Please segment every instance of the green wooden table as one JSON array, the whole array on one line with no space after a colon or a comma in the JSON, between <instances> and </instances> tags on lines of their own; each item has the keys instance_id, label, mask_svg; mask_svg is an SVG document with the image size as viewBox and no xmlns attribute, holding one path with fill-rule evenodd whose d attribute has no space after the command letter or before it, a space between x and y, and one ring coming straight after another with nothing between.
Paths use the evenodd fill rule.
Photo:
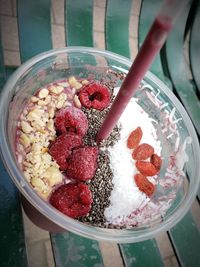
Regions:
<instances>
[{"instance_id":1,"label":"green wooden table","mask_svg":"<svg viewBox=\"0 0 200 267\"><path fill-rule=\"evenodd\" d=\"M191 1L185 9L184 14L178 21L166 44L152 66L150 70L169 85L184 105L194 124L199 135L200 128L199 79L199 55L200 41L198 31L200 12L200 1ZM1 162L0 169L0 195L1 199L0 214L0 230L1 234L0 245L0 258L1 266L27 266L25 243L19 197L16 190ZM39 53L52 48L51 29L51 0L17 0L20 53L22 62ZM89 240L68 232L63 234L51 234L52 245L56 266L105 266L101 255L98 241ZM107 0L105 11L105 45L106 49L130 58L129 37L129 26L130 12L133 0ZM174 252L179 266L200 266L200 233L198 224L193 217L193 213L189 211L182 221L166 233L166 241ZM93 46L93 0L65 0L65 19L66 46L78 45L85 46ZM137 243L118 245L124 266L159 266L165 266L156 239ZM143 0L140 8L139 25L133 26L138 28L138 42L140 46L151 24L160 4L160 0ZM185 41L185 33L190 32L190 61L193 79L192 81L187 78L183 54ZM12 70L3 64L2 47L0 47L0 88ZM199 201L200 194L198 194L196 206L200 213Z\"/></svg>"}]
</instances>

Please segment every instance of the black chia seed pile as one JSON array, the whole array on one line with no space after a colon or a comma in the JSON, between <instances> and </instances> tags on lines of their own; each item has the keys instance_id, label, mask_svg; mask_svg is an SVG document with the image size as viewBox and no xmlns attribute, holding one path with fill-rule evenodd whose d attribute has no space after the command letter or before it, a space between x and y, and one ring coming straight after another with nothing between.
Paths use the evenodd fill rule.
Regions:
<instances>
[{"instance_id":1,"label":"black chia seed pile","mask_svg":"<svg viewBox=\"0 0 200 267\"><path fill-rule=\"evenodd\" d=\"M99 146L98 167L95 176L89 181L87 183L92 193L93 197L93 203L90 211L88 215L77 219L82 222L87 223L94 226L107 228L106 221L104 215L104 211L110 204L109 197L110 197L113 186L112 182L113 174L110 167L110 163L108 153L106 149L108 146L112 146L119 140L120 136L120 128L116 126L113 130L109 137L101 142ZM86 135L84 141L85 144L91 146L96 146L95 139L97 133L105 117L108 112L113 101L113 96L111 99L111 104L107 108L102 111L99 111L95 109L87 109L82 106L82 110L86 115L89 123L89 127ZM112 95L115 84L111 82L103 82L110 90Z\"/></svg>"}]
</instances>

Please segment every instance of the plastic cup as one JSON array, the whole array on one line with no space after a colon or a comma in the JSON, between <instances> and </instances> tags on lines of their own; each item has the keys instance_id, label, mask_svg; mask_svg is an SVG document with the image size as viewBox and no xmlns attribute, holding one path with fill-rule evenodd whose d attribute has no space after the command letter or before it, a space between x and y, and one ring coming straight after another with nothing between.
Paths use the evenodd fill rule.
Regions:
<instances>
[{"instance_id":1,"label":"plastic cup","mask_svg":"<svg viewBox=\"0 0 200 267\"><path fill-rule=\"evenodd\" d=\"M0 145L2 157L5 165L12 179L18 188L22 196L22 203L27 214L32 221L39 226L49 231L56 232L67 230L91 239L113 241L120 243L136 242L152 238L162 231L166 231L176 224L186 214L195 198L198 189L200 178L199 164L200 160L199 145L196 133L189 117L180 102L167 86L154 75L148 72L141 84L142 90L137 90L136 95L142 108L154 119L158 121L155 127L159 133L163 122L162 117L163 111L171 115L170 120L176 120L176 126L179 133L179 143L175 138L165 135L159 135L163 148L162 155L164 158L164 164L160 176L165 175L169 157L179 145L181 146L187 140L186 150L185 150L188 160L184 165L180 181L173 187L165 191L157 190L155 197L159 198L161 196L166 200L172 192L176 192L176 197L166 213L140 226L130 229L108 229L100 228L88 225L68 217L61 213L40 197L28 183L18 165L15 153L15 135L17 122L28 98L38 89L42 86L54 81L63 79L73 75L79 78L86 78L90 77L98 80L103 79L115 79L116 86L121 86L121 80L112 74L113 71L122 74L127 74L132 62L128 59L113 53L90 48L78 47L69 47L67 48L53 50L43 53L29 60L16 70L6 83L2 92L0 103ZM162 108L158 108L158 106L152 102L148 102L152 95L157 102L162 103ZM179 159L180 163L185 159L182 154ZM145 98L148 94L149 98Z\"/></svg>"}]
</instances>

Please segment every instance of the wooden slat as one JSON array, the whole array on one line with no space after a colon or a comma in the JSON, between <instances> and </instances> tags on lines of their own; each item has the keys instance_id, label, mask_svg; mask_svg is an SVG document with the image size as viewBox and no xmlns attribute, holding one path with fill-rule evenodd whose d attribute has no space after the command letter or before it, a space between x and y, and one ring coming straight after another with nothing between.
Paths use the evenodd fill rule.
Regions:
<instances>
[{"instance_id":1,"label":"wooden slat","mask_svg":"<svg viewBox=\"0 0 200 267\"><path fill-rule=\"evenodd\" d=\"M200 94L200 67L199 69L200 61L200 36L199 32L200 20L200 0L199 0L195 12L195 17L191 31L190 40L190 60L191 68L196 85L199 92Z\"/></svg>"},{"instance_id":2,"label":"wooden slat","mask_svg":"<svg viewBox=\"0 0 200 267\"><path fill-rule=\"evenodd\" d=\"M27 266L27 261L25 243L25 239L24 235L22 217L19 198L18 192L11 179L5 169L0 158L0 200L1 198L0 205L0 238L0 258L1 266Z\"/></svg>"},{"instance_id":3,"label":"wooden slat","mask_svg":"<svg viewBox=\"0 0 200 267\"><path fill-rule=\"evenodd\" d=\"M190 3L188 3L185 8L181 15L178 19L173 30L168 39L166 45L166 57L167 61L166 62L172 82L178 95L180 99L184 105L192 120L199 134L200 134L200 103L195 93L191 83L189 82L186 71L183 50L183 44L185 27L187 18L189 13Z\"/></svg>"},{"instance_id":4,"label":"wooden slat","mask_svg":"<svg viewBox=\"0 0 200 267\"><path fill-rule=\"evenodd\" d=\"M169 234L180 263L181 263L181 266L189 267L194 266L200 266L200 255L199 251L200 245L200 232L198 228L197 228L195 224L192 216L190 212L188 212L186 216L182 219L180 223L178 223L175 227L170 230Z\"/></svg>"},{"instance_id":5,"label":"wooden slat","mask_svg":"<svg viewBox=\"0 0 200 267\"><path fill-rule=\"evenodd\" d=\"M120 247L122 254L126 267L133 267L131 266L138 267L147 267L145 266L152 267L160 267L164 266L157 244L155 240L146 240L148 241L144 241L137 243L120 245Z\"/></svg>"},{"instance_id":6,"label":"wooden slat","mask_svg":"<svg viewBox=\"0 0 200 267\"><path fill-rule=\"evenodd\" d=\"M141 46L158 12L162 3L162 1L158 0L143 0L142 3L140 13L139 23L138 34L138 43L139 47ZM163 81L165 81L165 78L162 65L160 54L158 54L158 55L155 59L150 69L150 71L151 71Z\"/></svg>"},{"instance_id":7,"label":"wooden slat","mask_svg":"<svg viewBox=\"0 0 200 267\"><path fill-rule=\"evenodd\" d=\"M103 260L101 256L99 246L97 242L89 239L84 238L68 232L61 234L51 234L53 249L54 254L55 258L56 266L69 267L67 266L74 267L92 267L94 266L103 267Z\"/></svg>"},{"instance_id":8,"label":"wooden slat","mask_svg":"<svg viewBox=\"0 0 200 267\"><path fill-rule=\"evenodd\" d=\"M93 1L91 0L83 0L85 1L79 0L66 0L65 3L65 21L66 41L66 45L69 46L93 46Z\"/></svg>"},{"instance_id":9,"label":"wooden slat","mask_svg":"<svg viewBox=\"0 0 200 267\"><path fill-rule=\"evenodd\" d=\"M130 0L107 0L106 12L105 23L105 33L106 49L124 56L130 58L129 43L129 25L130 13L132 1ZM135 28L138 25L134 25Z\"/></svg>"},{"instance_id":10,"label":"wooden slat","mask_svg":"<svg viewBox=\"0 0 200 267\"><path fill-rule=\"evenodd\" d=\"M18 12L18 23L19 33L20 53L22 62L23 62L39 53L43 52L52 48L51 31L50 6L51 0L42 0L38 1L32 0L18 0L18 6L17 4Z\"/></svg>"}]
</instances>

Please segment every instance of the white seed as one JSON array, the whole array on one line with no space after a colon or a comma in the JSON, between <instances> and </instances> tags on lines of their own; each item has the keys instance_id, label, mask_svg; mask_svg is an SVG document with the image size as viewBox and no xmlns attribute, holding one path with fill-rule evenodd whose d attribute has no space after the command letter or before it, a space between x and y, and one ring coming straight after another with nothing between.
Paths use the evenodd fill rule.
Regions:
<instances>
[{"instance_id":1,"label":"white seed","mask_svg":"<svg viewBox=\"0 0 200 267\"><path fill-rule=\"evenodd\" d=\"M43 88L39 91L38 96L41 100L42 99L46 97L47 97L47 96L49 93L48 89L44 88Z\"/></svg>"}]
</instances>

